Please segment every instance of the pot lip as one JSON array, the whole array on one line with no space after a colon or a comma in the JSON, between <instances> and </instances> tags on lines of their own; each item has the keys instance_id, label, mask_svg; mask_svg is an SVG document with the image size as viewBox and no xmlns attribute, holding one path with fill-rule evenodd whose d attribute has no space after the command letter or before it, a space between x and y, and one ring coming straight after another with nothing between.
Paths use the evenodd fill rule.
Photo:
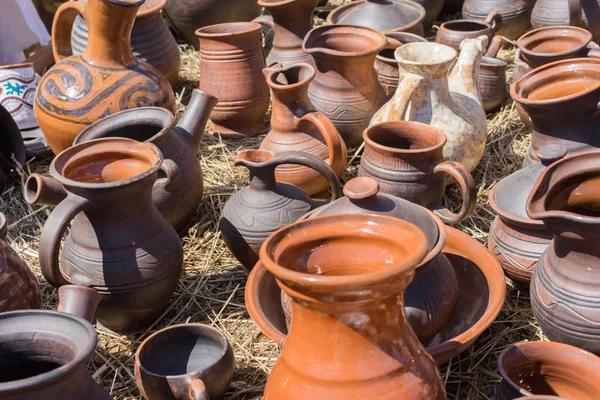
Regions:
<instances>
[{"instance_id":1,"label":"pot lip","mask_svg":"<svg viewBox=\"0 0 600 400\"><path fill-rule=\"evenodd\" d=\"M325 25L314 28L307 33L302 42L302 49L306 54L323 53L331 56L356 57L366 56L372 54L377 54L385 48L387 44L387 40L382 33L371 28L353 25L335 24L337 25ZM313 37L322 31L326 31L340 29L347 29L349 28L356 30L363 30L380 37L381 44L377 47L369 50L348 52L320 47L311 48L307 47L309 42L314 40Z\"/></svg>"},{"instance_id":2,"label":"pot lip","mask_svg":"<svg viewBox=\"0 0 600 400\"><path fill-rule=\"evenodd\" d=\"M414 1L406 0L394 0L394 3L402 4L418 11L419 17L414 21L406 25L396 27L385 31L382 33L389 33L409 31L422 23L426 16L426 9L420 4ZM369 0L359 0L344 4L339 6L330 12L326 19L328 26L335 25L342 25L334 22L334 18L338 18L341 13L353 7L359 6L362 4L369 2Z\"/></svg>"},{"instance_id":3,"label":"pot lip","mask_svg":"<svg viewBox=\"0 0 600 400\"><path fill-rule=\"evenodd\" d=\"M298 0L280 0L271 2L267 0L258 0L257 3L259 6L267 8L270 7L274 7L286 5L296 2Z\"/></svg>"},{"instance_id":4,"label":"pot lip","mask_svg":"<svg viewBox=\"0 0 600 400\"><path fill-rule=\"evenodd\" d=\"M0 66L0 70L14 69L21 68L34 68L34 64L31 62L22 62L24 63L20 63L5 65Z\"/></svg>"},{"instance_id":5,"label":"pot lip","mask_svg":"<svg viewBox=\"0 0 600 400\"><path fill-rule=\"evenodd\" d=\"M443 148L447 141L446 135L440 130L430 125L414 121L384 121L370 126L363 131L363 137L365 144L375 148L381 151L384 151L392 153L409 154L419 154L434 151ZM369 135L375 128L379 128L383 126L392 128L395 126L399 126L399 131L403 131L401 128L412 125L413 125L425 131L429 131L442 140L437 144L426 148L414 149L399 149L379 144L369 137Z\"/></svg>"},{"instance_id":6,"label":"pot lip","mask_svg":"<svg viewBox=\"0 0 600 400\"><path fill-rule=\"evenodd\" d=\"M314 79L316 75L316 71L314 67L307 63L296 63L287 66L274 69L268 69L267 78L267 82L270 87L276 89L290 89L300 87L306 85ZM307 69L310 71L310 76L309 76L302 80L292 84L282 84L275 82L274 77L277 74L284 73L294 68Z\"/></svg>"},{"instance_id":7,"label":"pot lip","mask_svg":"<svg viewBox=\"0 0 600 400\"><path fill-rule=\"evenodd\" d=\"M157 4L147 9L141 10L136 14L136 18L143 18L152 15L161 11L166 6L167 2L167 0L160 0Z\"/></svg>"},{"instance_id":8,"label":"pot lip","mask_svg":"<svg viewBox=\"0 0 600 400\"><path fill-rule=\"evenodd\" d=\"M496 190L502 180L500 180L493 186L488 195L488 202L490 206L502 220L507 220L515 223L538 227L542 226L544 225L542 221L527 218L523 218L513 214L506 210L500 207L495 200Z\"/></svg>"},{"instance_id":9,"label":"pot lip","mask_svg":"<svg viewBox=\"0 0 600 400\"><path fill-rule=\"evenodd\" d=\"M585 29L573 26L548 26L535 29L525 33L517 40L516 44L519 50L524 53L539 57L554 57L566 55L576 52L586 47L593 39L593 35ZM549 52L538 52L527 49L523 43L523 39L528 39L535 35L547 30L569 30L576 31L588 36L588 40L580 46L567 51L547 53Z\"/></svg>"},{"instance_id":10,"label":"pot lip","mask_svg":"<svg viewBox=\"0 0 600 400\"><path fill-rule=\"evenodd\" d=\"M504 68L508 67L508 63L506 61L499 59L495 57L486 56L482 56L481 63L479 63L483 66L490 68Z\"/></svg>"},{"instance_id":11,"label":"pot lip","mask_svg":"<svg viewBox=\"0 0 600 400\"><path fill-rule=\"evenodd\" d=\"M112 4L126 8L141 7L146 0L103 0L105 1Z\"/></svg>"},{"instance_id":12,"label":"pot lip","mask_svg":"<svg viewBox=\"0 0 600 400\"><path fill-rule=\"evenodd\" d=\"M472 34L481 33L487 30L491 30L492 26L488 23L482 20L464 19L455 20L447 21L441 24L439 30L443 30L449 33L454 33L456 32L462 34ZM449 28L448 29L448 25L456 24L459 23L470 23L484 27L478 30L464 31L457 30Z\"/></svg>"},{"instance_id":13,"label":"pot lip","mask_svg":"<svg viewBox=\"0 0 600 400\"><path fill-rule=\"evenodd\" d=\"M438 65L449 64L453 62L457 59L458 55L457 51L451 47L443 44L432 42L414 42L405 44L397 48L394 53L395 60L401 65L426 66L434 66ZM426 45L433 48L439 46L446 47L452 51L453 56L449 58L431 62L407 60L399 57L400 50L406 46L414 46L416 45Z\"/></svg>"},{"instance_id":14,"label":"pot lip","mask_svg":"<svg viewBox=\"0 0 600 400\"><path fill-rule=\"evenodd\" d=\"M195 31L195 35L200 38L219 38L235 36L247 34L255 32L259 32L262 28L260 24L255 22L225 22L227 23L215 24L206 26L199 28ZM245 25L246 29L242 29L238 31L232 32L227 32L215 33L207 32L216 27L244 27Z\"/></svg>"}]
</instances>

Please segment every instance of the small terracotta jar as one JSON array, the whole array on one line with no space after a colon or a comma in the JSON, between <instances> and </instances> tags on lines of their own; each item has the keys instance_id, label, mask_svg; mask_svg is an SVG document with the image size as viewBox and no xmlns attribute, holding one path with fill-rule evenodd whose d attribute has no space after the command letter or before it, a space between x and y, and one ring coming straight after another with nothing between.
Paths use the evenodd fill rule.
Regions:
<instances>
[{"instance_id":1,"label":"small terracotta jar","mask_svg":"<svg viewBox=\"0 0 600 400\"><path fill-rule=\"evenodd\" d=\"M464 39L474 39L485 35L488 39L488 43L491 43L492 39L502 26L503 22L502 17L498 12L490 12L485 20L468 20L470 19L448 21L442 24L438 30L436 36L436 42L453 48L460 51L460 46Z\"/></svg>"},{"instance_id":2,"label":"small terracotta jar","mask_svg":"<svg viewBox=\"0 0 600 400\"><path fill-rule=\"evenodd\" d=\"M506 96L506 70L508 65L505 61L495 58L501 46L502 40L501 36L495 36L488 48L487 52L481 61L478 77L478 83L483 107L486 112L492 112L502 105Z\"/></svg>"},{"instance_id":3,"label":"small terracotta jar","mask_svg":"<svg viewBox=\"0 0 600 400\"><path fill-rule=\"evenodd\" d=\"M525 32L529 28L531 12L534 5L534 0L465 0L462 9L462 16L466 19L478 20L483 19L492 12L496 12L501 15L504 23L501 28L497 31L498 35L505 37L510 40L515 40Z\"/></svg>"}]
</instances>

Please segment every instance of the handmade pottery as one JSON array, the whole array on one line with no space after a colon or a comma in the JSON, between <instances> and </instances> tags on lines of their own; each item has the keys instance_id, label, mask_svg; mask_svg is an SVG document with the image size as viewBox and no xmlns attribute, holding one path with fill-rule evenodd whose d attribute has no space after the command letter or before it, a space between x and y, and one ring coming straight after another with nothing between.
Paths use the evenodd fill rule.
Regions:
<instances>
[{"instance_id":1,"label":"handmade pottery","mask_svg":"<svg viewBox=\"0 0 600 400\"><path fill-rule=\"evenodd\" d=\"M142 342L135 355L135 370L136 382L144 398L148 400L173 400L177 399L218 400L222 399L230 384L235 368L235 358L226 336L217 329L209 326L197 323L191 323L171 326L154 333Z\"/></svg>"},{"instance_id":2,"label":"handmade pottery","mask_svg":"<svg viewBox=\"0 0 600 400\"><path fill-rule=\"evenodd\" d=\"M427 238L415 225L395 218L381 215L337 214L297 222L282 228L268 237L260 251L261 263L276 277L279 285L291 298L293 318L281 355L271 371L265 387L264 400L297 400L309 398L324 399L335 395L341 398L377 399L384 393L388 398L445 399L444 386L433 359L428 355L407 323L403 305L403 292L413 278L415 266L419 264L427 252Z\"/></svg>"},{"instance_id":3,"label":"handmade pottery","mask_svg":"<svg viewBox=\"0 0 600 400\"><path fill-rule=\"evenodd\" d=\"M308 95L315 108L327 116L333 123L348 147L357 146L362 143L362 131L367 127L372 116L385 103L385 92L378 80L374 65L376 55L386 47L386 39L384 35L372 29L346 25L331 25L315 28L309 32L303 41L303 50L314 57L317 71L316 76L309 87Z\"/></svg>"},{"instance_id":4,"label":"handmade pottery","mask_svg":"<svg viewBox=\"0 0 600 400\"><path fill-rule=\"evenodd\" d=\"M498 358L498 369L502 379L496 394L496 400L531 399L547 400L551 399L560 400L559 398L583 400L596 400L600 391L600 383L597 378L597 372L600 367L600 358L588 352L575 347L559 343L532 341L515 343L503 351Z\"/></svg>"},{"instance_id":5,"label":"handmade pottery","mask_svg":"<svg viewBox=\"0 0 600 400\"><path fill-rule=\"evenodd\" d=\"M425 30L429 31L434 24L441 12L444 5L445 0L412 0L418 3L424 7L426 11L426 15L423 23Z\"/></svg>"},{"instance_id":6,"label":"handmade pottery","mask_svg":"<svg viewBox=\"0 0 600 400\"><path fill-rule=\"evenodd\" d=\"M543 222L530 219L527 215L526 208L527 198L539 176L547 167L567 154L566 149L559 145L547 145L537 150L537 157L542 161L519 170L503 179L490 190L488 200L491 207L498 216L494 220L489 231L488 247L500 263L506 274L514 280L529 284L535 264L548 247L553 236L544 226Z\"/></svg>"},{"instance_id":7,"label":"handmade pottery","mask_svg":"<svg viewBox=\"0 0 600 400\"><path fill-rule=\"evenodd\" d=\"M133 55L137 58L147 62L164 75L173 88L177 85L180 66L180 57L178 45L162 17L161 12L167 4L167 0L146 0L144 4L138 9L131 33L131 44ZM77 15L71 34L71 43L73 54L78 55L85 51L88 41L88 28L84 19Z\"/></svg>"},{"instance_id":8,"label":"handmade pottery","mask_svg":"<svg viewBox=\"0 0 600 400\"><path fill-rule=\"evenodd\" d=\"M240 138L254 136L262 133L266 129L264 118L270 103L269 90L262 73L265 63L260 36L261 25L253 22L238 22L213 25L198 29L196 33L200 41L200 89L217 97L219 101L209 117L214 124L213 133L226 138Z\"/></svg>"},{"instance_id":9,"label":"handmade pottery","mask_svg":"<svg viewBox=\"0 0 600 400\"><path fill-rule=\"evenodd\" d=\"M94 318L94 311L100 299L100 295L91 289L79 286L64 286L59 289L59 312L46 310L23 310L0 313L0 397L4 400L58 399L65 400L109 400L113 398L99 385L86 370L87 361L95 350L98 335L91 324Z\"/></svg>"},{"instance_id":10,"label":"handmade pottery","mask_svg":"<svg viewBox=\"0 0 600 400\"><path fill-rule=\"evenodd\" d=\"M321 159L311 154L302 152L283 152L276 155L270 151L260 150L243 150L236 156L235 165L246 167L250 173L250 182L248 186L233 194L225 204L219 224L223 240L231 252L248 272L252 269L258 260L258 250L266 238L278 229L296 221L310 210L321 204L314 201L301 189L291 184L276 181L275 171L278 166L291 164L304 166L313 169L326 178L330 185L333 200L341 196L339 181L333 170Z\"/></svg>"},{"instance_id":11,"label":"handmade pottery","mask_svg":"<svg viewBox=\"0 0 600 400\"><path fill-rule=\"evenodd\" d=\"M175 231L161 215L152 203L152 185L172 185L179 175L179 170L174 162L166 162L157 147L150 143L141 143L125 138L104 138L75 145L58 155L51 163L50 170L54 178L42 178L35 174L29 177L24 188L25 198L30 204L44 204L57 205L46 222L40 237L39 254L40 267L45 278L56 287L71 283L79 284L94 288L103 296L96 315L98 320L105 328L118 333L142 332L163 313L176 286L182 269L183 254L181 242ZM58 256L62 237L70 224L71 229L62 247L60 266ZM159 169L166 176L157 181Z\"/></svg>"},{"instance_id":12,"label":"handmade pottery","mask_svg":"<svg viewBox=\"0 0 600 400\"><path fill-rule=\"evenodd\" d=\"M477 166L484 152L487 133L486 118L477 84L479 65L487 43L487 38L483 36L477 39L465 39L461 47L461 53L450 75L450 67L454 64L457 54L455 50L447 46L434 43L408 43L395 50L395 57L399 65L400 77L400 84L391 100L375 113L371 121L371 125L382 122L407 120L425 123L442 130L448 139L443 151L444 158L449 161L455 161L462 164L470 171Z\"/></svg>"},{"instance_id":13,"label":"handmade pottery","mask_svg":"<svg viewBox=\"0 0 600 400\"><path fill-rule=\"evenodd\" d=\"M461 12L462 8L463 5L465 0L446 0L444 1L443 10L444 12L449 14L453 14Z\"/></svg>"},{"instance_id":14,"label":"handmade pottery","mask_svg":"<svg viewBox=\"0 0 600 400\"><path fill-rule=\"evenodd\" d=\"M308 64L301 63L285 68L278 65L264 70L267 83L271 89L272 97L271 130L261 143L260 149L271 151L276 154L286 151L301 151L315 155L327 163L339 179L345 169L347 157L346 147L337 130L327 116L320 112L315 111L308 97L308 89L315 76L315 68ZM307 167L295 165L282 165L277 167L275 177L278 182L285 182L297 186L311 196L316 195L327 190L329 186L328 181L316 171Z\"/></svg>"},{"instance_id":15,"label":"handmade pottery","mask_svg":"<svg viewBox=\"0 0 600 400\"><path fill-rule=\"evenodd\" d=\"M436 42L453 48L460 51L460 46L464 39L475 39L485 35L488 39L488 43L491 43L492 39L503 25L503 20L501 15L497 12L490 12L486 17L484 14L483 18L456 20L446 22L441 25L436 34Z\"/></svg>"},{"instance_id":16,"label":"handmade pottery","mask_svg":"<svg viewBox=\"0 0 600 400\"><path fill-rule=\"evenodd\" d=\"M592 352L596 354L600 354L600 304L597 295L600 286L599 269L600 250L597 245L600 220L598 194L600 178L600 152L594 151L567 157L551 165L541 174L528 199L527 206L527 214L531 219L543 221L546 228L554 235L551 243L536 265L530 288L530 296L533 312L542 331L550 340L570 344Z\"/></svg>"},{"instance_id":17,"label":"handmade pottery","mask_svg":"<svg viewBox=\"0 0 600 400\"><path fill-rule=\"evenodd\" d=\"M490 13L495 12L501 15L503 21L502 25L496 33L510 40L516 40L529 28L531 13L535 0L465 0L462 9L462 14L463 18L473 20L480 20L486 18Z\"/></svg>"},{"instance_id":18,"label":"handmade pottery","mask_svg":"<svg viewBox=\"0 0 600 400\"><path fill-rule=\"evenodd\" d=\"M482 59L478 76L478 84L484 110L487 112L491 112L495 110L503 104L505 98L506 88L506 70L508 65L505 61L495 58L501 46L502 40L501 36L495 36L492 41L485 56Z\"/></svg>"},{"instance_id":19,"label":"handmade pottery","mask_svg":"<svg viewBox=\"0 0 600 400\"><path fill-rule=\"evenodd\" d=\"M595 40L600 40L600 3L596 0L537 0L533 9L531 17L531 24L536 28L550 26L569 25L582 27L590 31L593 35Z\"/></svg>"},{"instance_id":20,"label":"handmade pottery","mask_svg":"<svg viewBox=\"0 0 600 400\"><path fill-rule=\"evenodd\" d=\"M5 189L6 179L3 171L9 171L25 164L26 158L26 154L23 140L20 131L11 114L7 109L0 105L0 193Z\"/></svg>"},{"instance_id":21,"label":"handmade pottery","mask_svg":"<svg viewBox=\"0 0 600 400\"><path fill-rule=\"evenodd\" d=\"M122 110L144 106L158 106L174 111L174 95L169 83L154 67L134 57L131 50L130 34L137 11L145 0L89 0L85 3L67 2L60 6L54 20L52 40L54 55L57 62L41 79L36 93L34 110L41 128L53 152L57 154L71 146L74 139L87 125ZM72 25L78 13L85 19L89 29L89 44L82 55L72 55L70 40Z\"/></svg>"},{"instance_id":22,"label":"handmade pottery","mask_svg":"<svg viewBox=\"0 0 600 400\"><path fill-rule=\"evenodd\" d=\"M210 112L217 102L217 98L195 88L185 112L176 126L174 114L164 108L148 107L123 111L100 120L82 131L74 140L74 144L83 143L93 139L112 137L124 137L156 145L168 161L176 164L180 172L178 179L170 184L157 184L153 186L152 193L153 203L166 220L181 234L185 233L187 225L195 214L202 199L203 189L203 177L201 167L196 156Z\"/></svg>"}]
</instances>

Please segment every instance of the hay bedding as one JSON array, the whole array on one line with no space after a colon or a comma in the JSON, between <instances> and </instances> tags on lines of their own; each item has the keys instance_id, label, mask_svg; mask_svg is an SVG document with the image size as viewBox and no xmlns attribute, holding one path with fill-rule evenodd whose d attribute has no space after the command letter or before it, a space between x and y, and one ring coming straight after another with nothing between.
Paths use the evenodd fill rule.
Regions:
<instances>
[{"instance_id":1,"label":"hay bedding","mask_svg":"<svg viewBox=\"0 0 600 400\"><path fill-rule=\"evenodd\" d=\"M266 378L280 351L278 346L262 335L249 317L244 304L245 275L236 260L231 256L220 238L217 223L224 204L232 193L247 184L246 170L233 167L234 154L241 148L257 148L263 136L233 142L213 137L209 123L198 156L204 172L204 200L200 206L188 234L184 239L184 271L179 284L163 317L144 334L131 337L119 337L99 332L99 343L89 365L89 372L117 399L141 399L133 374L133 358L138 345L149 333L172 324L194 322L209 324L225 332L236 355L237 368L227 399L261 399ZM481 336L473 346L440 370L445 383L449 399L492 399L499 379L496 366L497 356L505 347L516 341L543 339L532 315L527 290L519 289L507 278L508 291L505 304L496 321ZM477 169L473 172L478 192L477 207L473 215L457 227L486 244L488 231L494 215L487 203L488 191L498 180L518 169L527 149L529 138L517 115L512 101L508 99L499 111L488 116L488 140L485 155ZM43 279L38 265L37 251L40 232L51 209L47 207L29 207L22 198L22 186L27 176L34 172L48 174L49 160L33 160L13 174L7 190L0 196L0 207L9 220L8 240L37 276L43 292L45 309L55 309L57 302L57 291ZM177 91L178 115L183 112L199 76L198 53L182 45L182 77L189 81ZM360 150L350 148L349 165L342 179L346 181L355 175L360 158ZM460 205L459 188L455 185L448 188L447 203L452 206ZM512 63L515 48L508 44L498 56ZM266 41L271 39L267 32Z\"/></svg>"}]
</instances>

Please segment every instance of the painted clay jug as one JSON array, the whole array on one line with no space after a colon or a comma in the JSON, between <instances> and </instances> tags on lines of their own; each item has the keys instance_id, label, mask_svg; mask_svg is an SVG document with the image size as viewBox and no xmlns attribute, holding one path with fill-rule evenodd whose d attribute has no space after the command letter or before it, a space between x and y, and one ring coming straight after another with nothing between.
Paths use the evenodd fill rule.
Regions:
<instances>
[{"instance_id":1,"label":"painted clay jug","mask_svg":"<svg viewBox=\"0 0 600 400\"><path fill-rule=\"evenodd\" d=\"M531 17L531 23L534 28L550 26L568 25L582 27L590 31L593 35L596 41L600 40L600 2L597 0L537 0L533 9Z\"/></svg>"},{"instance_id":2,"label":"painted clay jug","mask_svg":"<svg viewBox=\"0 0 600 400\"><path fill-rule=\"evenodd\" d=\"M176 181L168 185L162 184L154 185L152 192L153 204L178 233L184 234L191 219L195 214L202 199L203 189L203 176L197 153L210 112L217 102L217 98L195 88L181 120L177 124L174 115L166 109L155 107L147 107L123 111L100 120L82 131L75 140L74 144L83 143L93 139L112 137L124 137L156 145L168 161L176 164L179 170L179 176Z\"/></svg>"},{"instance_id":3,"label":"painted clay jug","mask_svg":"<svg viewBox=\"0 0 600 400\"><path fill-rule=\"evenodd\" d=\"M527 213L530 218L543 221L546 228L554 235L551 243L536 265L530 288L530 294L532 309L542 331L552 341L566 343L600 355L600 304L597 294L600 289L600 250L598 245L600 220L600 151L591 151L567 157L549 166L538 179L528 199Z\"/></svg>"},{"instance_id":4,"label":"painted clay jug","mask_svg":"<svg viewBox=\"0 0 600 400\"><path fill-rule=\"evenodd\" d=\"M394 54L399 65L400 83L392 99L377 112L371 121L371 125L382 122L407 120L425 123L442 130L448 139L443 151L445 160L459 162L470 171L477 166L484 152L487 134L486 118L478 88L477 79L481 59L487 44L487 37L483 36L477 39L465 39L462 44L460 56L449 74L449 70L456 60L457 54L455 50L447 46L434 43L409 43L398 48Z\"/></svg>"},{"instance_id":5,"label":"painted clay jug","mask_svg":"<svg viewBox=\"0 0 600 400\"><path fill-rule=\"evenodd\" d=\"M308 95L315 108L327 116L333 123L348 147L357 146L362 143L362 134L375 112L385 103L385 92L378 80L374 65L377 54L385 48L387 42L384 35L372 29L347 25L333 25L318 27L310 31L304 39L303 50L314 57L317 71L316 76L310 85Z\"/></svg>"},{"instance_id":6,"label":"painted clay jug","mask_svg":"<svg viewBox=\"0 0 600 400\"><path fill-rule=\"evenodd\" d=\"M87 3L67 2L60 6L54 19L52 41L56 64L41 79L36 94L34 110L41 128L53 152L57 154L71 146L74 139L85 127L102 118L126 109L144 106L158 106L174 111L174 95L169 83L154 67L134 57L131 48L130 35L136 13L145 0L88 0ZM70 40L72 24L79 12L85 19L89 29L89 42L83 55L72 55Z\"/></svg>"},{"instance_id":7,"label":"painted clay jug","mask_svg":"<svg viewBox=\"0 0 600 400\"><path fill-rule=\"evenodd\" d=\"M180 55L178 45L162 17L161 12L167 4L167 0L146 0L144 4L138 9L131 33L131 43L133 55L137 58L147 62L163 74L172 87L177 86L180 66ZM79 55L84 52L88 42L88 28L84 19L77 15L71 35L71 43L73 54Z\"/></svg>"},{"instance_id":8,"label":"painted clay jug","mask_svg":"<svg viewBox=\"0 0 600 400\"><path fill-rule=\"evenodd\" d=\"M250 182L248 186L233 194L225 204L219 224L223 239L228 248L243 266L246 272L250 271L258 261L258 250L266 238L276 230L297 220L309 211L324 203L314 201L301 189L291 184L276 181L275 170L279 165L301 165L316 170L327 179L331 188L331 201L341 196L340 184L334 172L323 160L309 153L297 152L283 152L276 155L270 151L258 150L244 150L237 154L235 165L247 168L250 173Z\"/></svg>"},{"instance_id":9,"label":"painted clay jug","mask_svg":"<svg viewBox=\"0 0 600 400\"><path fill-rule=\"evenodd\" d=\"M267 83L271 89L272 97L271 130L261 143L260 149L271 151L276 154L287 151L300 151L312 154L325 161L339 178L345 170L347 155L346 147L337 130L327 116L320 112L315 111L308 97L308 88L315 76L315 69L311 65L302 63L282 69L281 64L264 70ZM296 185L311 196L316 195L329 189L329 182L316 171L310 168L296 165L281 165L276 170L276 181Z\"/></svg>"},{"instance_id":10,"label":"painted clay jug","mask_svg":"<svg viewBox=\"0 0 600 400\"><path fill-rule=\"evenodd\" d=\"M54 179L32 175L25 184L25 199L31 204L48 204L56 206L45 224L40 237L39 253L40 267L45 278L56 287L71 283L95 288L103 297L95 316L104 328L119 333L131 333L145 330L163 313L176 286L182 269L183 254L181 242L176 232L160 214L152 202L152 185L170 185L179 175L177 166L172 162L163 162L163 157L157 147L150 143L141 143L125 138L104 138L76 145L59 154L51 163L50 170ZM58 256L62 237L70 224L71 228L62 247L60 265ZM159 169L165 176L157 181Z\"/></svg>"},{"instance_id":11,"label":"painted clay jug","mask_svg":"<svg viewBox=\"0 0 600 400\"><path fill-rule=\"evenodd\" d=\"M444 386L434 361L425 350L408 324L404 310L403 293L413 277L415 268L425 256L427 249L427 240L424 234L414 225L396 218L378 215L350 214L336 214L297 222L275 232L266 240L260 251L261 264L276 277L279 285L291 298L293 318L280 358L276 362L266 383L264 396L265 400L325 399L335 397L346 399L445 399Z\"/></svg>"},{"instance_id":12,"label":"painted clay jug","mask_svg":"<svg viewBox=\"0 0 600 400\"><path fill-rule=\"evenodd\" d=\"M497 32L498 35L505 37L511 40L516 40L529 28L531 13L535 0L466 0L463 5L462 10L462 15L464 19L480 20L484 19L492 12L496 12L501 15L503 22L502 26Z\"/></svg>"},{"instance_id":13,"label":"painted clay jug","mask_svg":"<svg viewBox=\"0 0 600 400\"><path fill-rule=\"evenodd\" d=\"M491 43L492 39L503 25L503 20L501 15L496 12L492 12L480 19L475 19L471 20L467 19L449 21L441 24L436 35L436 43L443 44L453 48L458 51L464 39L476 39L481 36L486 36L488 39L488 43Z\"/></svg>"},{"instance_id":14,"label":"painted clay jug","mask_svg":"<svg viewBox=\"0 0 600 400\"><path fill-rule=\"evenodd\" d=\"M209 116L214 125L213 134L227 138L241 138L253 136L263 133L266 128L264 118L270 103L269 89L262 73L265 63L260 36L261 25L253 22L239 22L214 25L198 29L196 33L200 42L200 67L201 73L199 87L200 89L217 97L219 101Z\"/></svg>"}]
</instances>

